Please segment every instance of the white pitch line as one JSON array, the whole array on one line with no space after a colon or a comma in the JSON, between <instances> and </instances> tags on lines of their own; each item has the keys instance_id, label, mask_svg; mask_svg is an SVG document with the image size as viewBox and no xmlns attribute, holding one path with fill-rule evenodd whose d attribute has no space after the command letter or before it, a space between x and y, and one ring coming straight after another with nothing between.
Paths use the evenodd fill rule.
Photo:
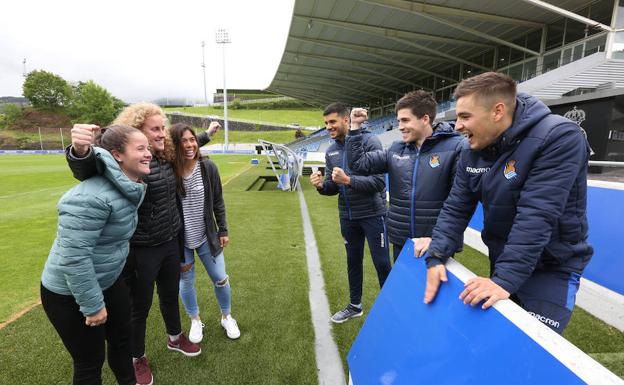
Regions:
<instances>
[{"instance_id":1,"label":"white pitch line","mask_svg":"<svg viewBox=\"0 0 624 385\"><path fill-rule=\"evenodd\" d=\"M4 195L0 196L0 199L14 198L20 196L38 193L41 192L49 191L54 190L66 189L72 186L73 185L62 185L64 186L60 186L41 189L23 192Z\"/></svg>"},{"instance_id":2,"label":"white pitch line","mask_svg":"<svg viewBox=\"0 0 624 385\"><path fill-rule=\"evenodd\" d=\"M235 175L225 181L222 185L223 186L227 185L228 183L244 173L253 167L253 165L249 165L249 166Z\"/></svg>"},{"instance_id":3,"label":"white pitch line","mask_svg":"<svg viewBox=\"0 0 624 385\"><path fill-rule=\"evenodd\" d=\"M309 299L315 338L315 351L319 385L346 385L342 363L337 347L331 332L329 304L324 288L324 283L316 241L304 196L300 185L298 191L300 205L304 231L304 237L306 248L306 257L310 284L309 293Z\"/></svg>"}]
</instances>

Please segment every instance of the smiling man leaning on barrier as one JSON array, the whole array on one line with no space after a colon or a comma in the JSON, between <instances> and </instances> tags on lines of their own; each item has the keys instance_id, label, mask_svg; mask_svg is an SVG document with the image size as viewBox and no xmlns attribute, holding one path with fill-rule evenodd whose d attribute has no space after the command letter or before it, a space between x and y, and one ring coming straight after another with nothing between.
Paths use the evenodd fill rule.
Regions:
<instances>
[{"instance_id":1,"label":"smiling man leaning on barrier","mask_svg":"<svg viewBox=\"0 0 624 385\"><path fill-rule=\"evenodd\" d=\"M447 281L445 263L454 253L478 202L482 201L484 212L483 241L489 247L490 278L477 277L468 281L460 297L466 304L476 305L484 300L483 308L488 308L500 299L510 298L543 323L559 333L563 332L571 317L580 277L594 251L587 241L588 228L586 214L587 172L590 147L578 126L569 120L554 114L537 98L524 94L517 94L515 80L503 74L488 72L462 81L455 90L457 120L455 129L468 137L468 143L461 152L454 184L437 221L427 256L427 284L424 303L432 303L441 282Z\"/></svg>"}]
</instances>

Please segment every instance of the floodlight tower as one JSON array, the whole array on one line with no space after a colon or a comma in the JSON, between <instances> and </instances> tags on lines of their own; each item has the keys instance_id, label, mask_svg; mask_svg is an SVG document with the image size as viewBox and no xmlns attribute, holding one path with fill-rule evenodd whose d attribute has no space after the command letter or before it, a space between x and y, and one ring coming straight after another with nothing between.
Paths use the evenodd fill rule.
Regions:
<instances>
[{"instance_id":1,"label":"floodlight tower","mask_svg":"<svg viewBox=\"0 0 624 385\"><path fill-rule=\"evenodd\" d=\"M201 65L203 73L203 77L204 95L204 101L206 106L208 106L207 92L206 87L206 76L205 55L205 41L201 41L202 53L202 63Z\"/></svg>"},{"instance_id":2,"label":"floodlight tower","mask_svg":"<svg viewBox=\"0 0 624 385\"><path fill-rule=\"evenodd\" d=\"M225 47L225 45L231 43L231 39L227 30L222 28L223 29L217 29L216 34L216 43L222 45L223 76L223 96L224 118L224 129L225 133L224 146L224 153L228 148L228 128L227 105L227 99L226 76Z\"/></svg>"}]
</instances>

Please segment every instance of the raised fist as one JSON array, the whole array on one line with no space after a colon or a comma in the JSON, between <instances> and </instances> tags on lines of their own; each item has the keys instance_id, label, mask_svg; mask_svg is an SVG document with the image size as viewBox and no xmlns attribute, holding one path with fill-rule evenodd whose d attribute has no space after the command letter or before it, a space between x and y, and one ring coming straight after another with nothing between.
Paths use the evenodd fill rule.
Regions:
<instances>
[{"instance_id":1,"label":"raised fist","mask_svg":"<svg viewBox=\"0 0 624 385\"><path fill-rule=\"evenodd\" d=\"M94 143L95 134L100 128L99 126L91 124L75 124L71 131L71 139L73 150L76 155L81 157L87 154L91 145Z\"/></svg>"},{"instance_id":2,"label":"raised fist","mask_svg":"<svg viewBox=\"0 0 624 385\"><path fill-rule=\"evenodd\" d=\"M350 183L350 178L344 171L344 170L338 167L334 167L332 173L332 180L337 184L345 185L349 185Z\"/></svg>"},{"instance_id":3,"label":"raised fist","mask_svg":"<svg viewBox=\"0 0 624 385\"><path fill-rule=\"evenodd\" d=\"M216 121L212 121L206 131L209 137L213 136L221 127L220 123Z\"/></svg>"},{"instance_id":4,"label":"raised fist","mask_svg":"<svg viewBox=\"0 0 624 385\"><path fill-rule=\"evenodd\" d=\"M368 113L366 109L362 108L353 108L351 111L351 117L350 115L351 123L351 129L359 129L360 125L364 122L368 120Z\"/></svg>"}]
</instances>

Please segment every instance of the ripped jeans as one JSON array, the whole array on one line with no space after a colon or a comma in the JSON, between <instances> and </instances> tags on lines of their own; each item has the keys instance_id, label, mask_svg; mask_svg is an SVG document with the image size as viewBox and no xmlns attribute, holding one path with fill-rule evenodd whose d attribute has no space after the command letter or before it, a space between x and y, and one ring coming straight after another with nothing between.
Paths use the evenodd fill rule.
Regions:
<instances>
[{"instance_id":1,"label":"ripped jeans","mask_svg":"<svg viewBox=\"0 0 624 385\"><path fill-rule=\"evenodd\" d=\"M226 273L223 252L216 256L212 256L207 242L205 242L195 250L185 247L184 254L185 260L182 266L193 265L189 270L180 274L180 281L179 292L187 314L191 317L199 316L199 310L195 285L195 252L197 253L213 283L215 294L223 315L230 314L231 306L231 292L229 279Z\"/></svg>"}]
</instances>

